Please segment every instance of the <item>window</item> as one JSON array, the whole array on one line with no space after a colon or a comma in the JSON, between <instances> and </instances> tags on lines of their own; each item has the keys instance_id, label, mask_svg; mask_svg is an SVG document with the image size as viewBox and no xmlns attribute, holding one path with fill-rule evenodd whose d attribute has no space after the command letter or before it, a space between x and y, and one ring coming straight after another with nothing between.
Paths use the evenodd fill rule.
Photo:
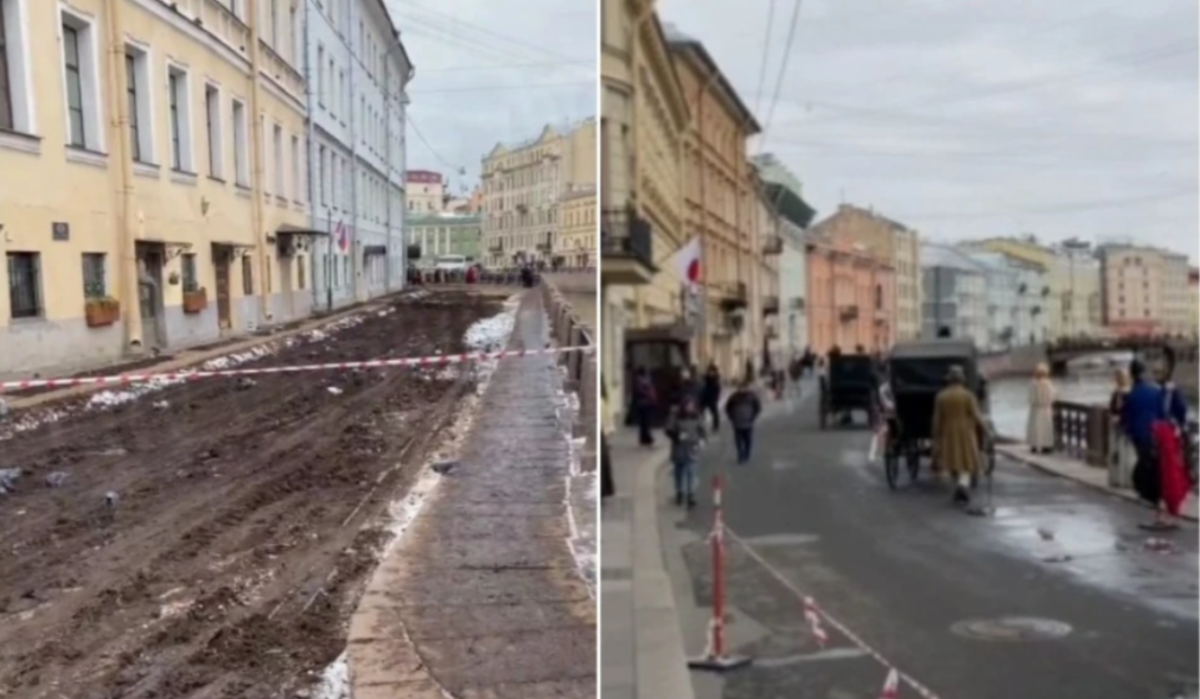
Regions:
<instances>
[{"instance_id":1,"label":"window","mask_svg":"<svg viewBox=\"0 0 1200 699\"><path fill-rule=\"evenodd\" d=\"M294 201L298 202L302 201L302 162L299 137L293 136L291 140L292 185L292 197Z\"/></svg>"},{"instance_id":2,"label":"window","mask_svg":"<svg viewBox=\"0 0 1200 699\"><path fill-rule=\"evenodd\" d=\"M269 28L271 40L271 47L277 52L282 54L279 33L279 15L278 0L270 0L270 13Z\"/></svg>"},{"instance_id":3,"label":"window","mask_svg":"<svg viewBox=\"0 0 1200 699\"><path fill-rule=\"evenodd\" d=\"M321 206L328 206L326 179L326 175L328 170L327 151L325 146L320 146L319 151L318 171L319 199Z\"/></svg>"},{"instance_id":4,"label":"window","mask_svg":"<svg viewBox=\"0 0 1200 699\"><path fill-rule=\"evenodd\" d=\"M10 75L11 68L9 59L10 45L7 34L7 28L4 8L5 4L0 1L0 129L11 130L15 129L12 82Z\"/></svg>"},{"instance_id":5,"label":"window","mask_svg":"<svg viewBox=\"0 0 1200 699\"><path fill-rule=\"evenodd\" d=\"M246 132L247 126L245 104L235 99L232 104L233 131L234 141L235 170L236 184L245 187L249 187L249 164L247 148L247 136Z\"/></svg>"},{"instance_id":6,"label":"window","mask_svg":"<svg viewBox=\"0 0 1200 699\"><path fill-rule=\"evenodd\" d=\"M27 318L35 318L41 316L40 259L39 253L25 252L8 252L7 257L7 268L9 283L10 311L12 319Z\"/></svg>"},{"instance_id":7,"label":"window","mask_svg":"<svg viewBox=\"0 0 1200 699\"><path fill-rule=\"evenodd\" d=\"M317 79L317 92L318 102L320 106L324 107L325 85L325 73L324 50L323 46L318 45L317 52L317 66L318 70Z\"/></svg>"},{"instance_id":8,"label":"window","mask_svg":"<svg viewBox=\"0 0 1200 699\"><path fill-rule=\"evenodd\" d=\"M220 96L218 88L208 84L205 89L205 102L206 134L208 153L209 176L219 179L224 177L223 168L223 144L220 114Z\"/></svg>"},{"instance_id":9,"label":"window","mask_svg":"<svg viewBox=\"0 0 1200 699\"><path fill-rule=\"evenodd\" d=\"M196 292L199 288L199 284L197 276L196 257L196 253L184 253L181 257L181 266L182 288L185 293Z\"/></svg>"},{"instance_id":10,"label":"window","mask_svg":"<svg viewBox=\"0 0 1200 699\"><path fill-rule=\"evenodd\" d=\"M274 165L275 195L282 198L286 196L285 186L284 163L284 148L283 131L281 125L275 124L273 131Z\"/></svg>"},{"instance_id":11,"label":"window","mask_svg":"<svg viewBox=\"0 0 1200 699\"><path fill-rule=\"evenodd\" d=\"M307 258L301 255L296 258L297 272L297 282L299 290L304 290L306 287L306 266Z\"/></svg>"},{"instance_id":12,"label":"window","mask_svg":"<svg viewBox=\"0 0 1200 699\"><path fill-rule=\"evenodd\" d=\"M103 298L108 296L106 273L106 256L102 253L84 253L82 257L83 289L85 299Z\"/></svg>"},{"instance_id":13,"label":"window","mask_svg":"<svg viewBox=\"0 0 1200 699\"><path fill-rule=\"evenodd\" d=\"M130 143L133 161L142 161L141 142L139 131L139 114L138 83L136 73L136 57L127 51L125 55L125 62L128 121L130 126Z\"/></svg>"},{"instance_id":14,"label":"window","mask_svg":"<svg viewBox=\"0 0 1200 699\"><path fill-rule=\"evenodd\" d=\"M253 287L253 266L252 259L249 255L245 255L241 258L242 264L242 287L244 296L252 296L254 292Z\"/></svg>"},{"instance_id":15,"label":"window","mask_svg":"<svg viewBox=\"0 0 1200 699\"><path fill-rule=\"evenodd\" d=\"M189 173L194 172L191 148L191 131L187 72L171 66L168 70L168 96L170 131L172 154L171 167L177 171Z\"/></svg>"},{"instance_id":16,"label":"window","mask_svg":"<svg viewBox=\"0 0 1200 699\"><path fill-rule=\"evenodd\" d=\"M64 63L66 75L67 105L69 128L69 144L81 148L86 146L87 128L83 95L83 85L80 56L80 37L77 29L69 25L63 25Z\"/></svg>"}]
</instances>

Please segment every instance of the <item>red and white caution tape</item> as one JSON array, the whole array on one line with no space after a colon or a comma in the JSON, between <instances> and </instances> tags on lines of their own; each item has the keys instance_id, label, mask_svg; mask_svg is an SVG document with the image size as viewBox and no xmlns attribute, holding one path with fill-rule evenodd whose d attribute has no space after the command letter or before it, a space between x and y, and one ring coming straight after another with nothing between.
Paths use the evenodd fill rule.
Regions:
<instances>
[{"instance_id":1,"label":"red and white caution tape","mask_svg":"<svg viewBox=\"0 0 1200 699\"><path fill-rule=\"evenodd\" d=\"M284 366L236 368L216 370L182 370L173 372L128 374L88 377L76 377L53 379L36 379L0 382L0 392L35 388L52 387L56 388L91 385L123 385L152 382L177 382L219 377L298 373L322 371L415 366L432 367L471 362L576 352L591 353L596 347L589 345L556 348L453 354L406 358L395 358L329 363Z\"/></svg>"},{"instance_id":2,"label":"red and white caution tape","mask_svg":"<svg viewBox=\"0 0 1200 699\"><path fill-rule=\"evenodd\" d=\"M900 672L892 662L858 635L846 625L815 604L808 605L809 597L793 582L768 561L752 546L734 531L726 528L724 533L732 542L736 544L784 587L805 602L806 618L810 610L817 616L822 626L827 625L835 630L852 644L872 658L880 665L888 670L888 681L884 686L884 699L892 699L898 698L898 687L902 683L910 687L920 699L940 699L937 694L910 675ZM893 680L897 686L892 695L886 693Z\"/></svg>"}]
</instances>

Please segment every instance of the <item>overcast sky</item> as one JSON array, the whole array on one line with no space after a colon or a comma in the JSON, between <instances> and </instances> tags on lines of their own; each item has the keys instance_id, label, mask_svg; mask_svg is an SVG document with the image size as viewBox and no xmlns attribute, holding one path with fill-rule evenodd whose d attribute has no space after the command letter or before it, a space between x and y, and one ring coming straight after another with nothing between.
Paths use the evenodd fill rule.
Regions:
<instances>
[{"instance_id":1,"label":"overcast sky","mask_svg":"<svg viewBox=\"0 0 1200 699\"><path fill-rule=\"evenodd\" d=\"M431 169L451 175L455 194L463 183L471 187L477 182L481 158L499 141L509 143L535 137L546 123L563 123L596 114L596 61L597 33L595 0L387 0L417 74L410 88L408 139L408 169ZM466 169L466 177L456 175L459 167Z\"/></svg>"},{"instance_id":2,"label":"overcast sky","mask_svg":"<svg viewBox=\"0 0 1200 699\"><path fill-rule=\"evenodd\" d=\"M1030 232L1051 240L1077 236L1094 240L1127 239L1161 244L1196 257L1198 241L1198 108L1197 3L1193 0L1071 0L804 0L787 71L773 115L769 111L795 0L660 0L660 16L702 41L767 128L765 148L782 158L805 184L805 198L825 217L843 200L876 209L939 240ZM767 79L759 89L769 8L774 5Z\"/></svg>"}]
</instances>

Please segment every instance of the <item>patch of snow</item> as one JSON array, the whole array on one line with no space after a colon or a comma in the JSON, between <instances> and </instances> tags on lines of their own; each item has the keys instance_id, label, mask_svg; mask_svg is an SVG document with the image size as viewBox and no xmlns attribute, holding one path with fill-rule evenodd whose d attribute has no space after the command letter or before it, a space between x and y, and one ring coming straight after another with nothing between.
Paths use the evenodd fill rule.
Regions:
<instances>
[{"instance_id":1,"label":"patch of snow","mask_svg":"<svg viewBox=\"0 0 1200 699\"><path fill-rule=\"evenodd\" d=\"M478 321L468 328L463 341L471 351L482 352L491 352L498 351L506 345L515 325L515 308Z\"/></svg>"},{"instance_id":2,"label":"patch of snow","mask_svg":"<svg viewBox=\"0 0 1200 699\"><path fill-rule=\"evenodd\" d=\"M314 699L351 699L352 696L347 651L343 651L334 661L323 670L315 688Z\"/></svg>"}]
</instances>

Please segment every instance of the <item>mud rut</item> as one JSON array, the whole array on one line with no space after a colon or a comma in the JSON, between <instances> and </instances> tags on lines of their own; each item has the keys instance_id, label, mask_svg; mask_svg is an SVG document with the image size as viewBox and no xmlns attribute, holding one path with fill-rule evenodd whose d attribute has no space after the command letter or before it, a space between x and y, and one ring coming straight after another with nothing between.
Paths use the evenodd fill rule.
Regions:
<instances>
[{"instance_id":1,"label":"mud rut","mask_svg":"<svg viewBox=\"0 0 1200 699\"><path fill-rule=\"evenodd\" d=\"M377 526L388 502L406 488L472 382L468 374L456 379L429 368L255 377L256 386L238 388L236 379L213 379L167 389L116 410L82 415L0 442L0 466L25 469L16 493L0 501L0 696L39 699L256 698L306 696L319 670L337 658L345 644L345 624L385 535ZM366 314L367 320L324 341L302 342L256 362L254 366L463 351L462 334L476 320L499 312L498 304L465 295L443 295L399 302L391 315ZM60 469L70 474L62 489L44 487L45 475ZM115 509L104 504L107 490L121 496Z\"/></svg>"}]
</instances>

